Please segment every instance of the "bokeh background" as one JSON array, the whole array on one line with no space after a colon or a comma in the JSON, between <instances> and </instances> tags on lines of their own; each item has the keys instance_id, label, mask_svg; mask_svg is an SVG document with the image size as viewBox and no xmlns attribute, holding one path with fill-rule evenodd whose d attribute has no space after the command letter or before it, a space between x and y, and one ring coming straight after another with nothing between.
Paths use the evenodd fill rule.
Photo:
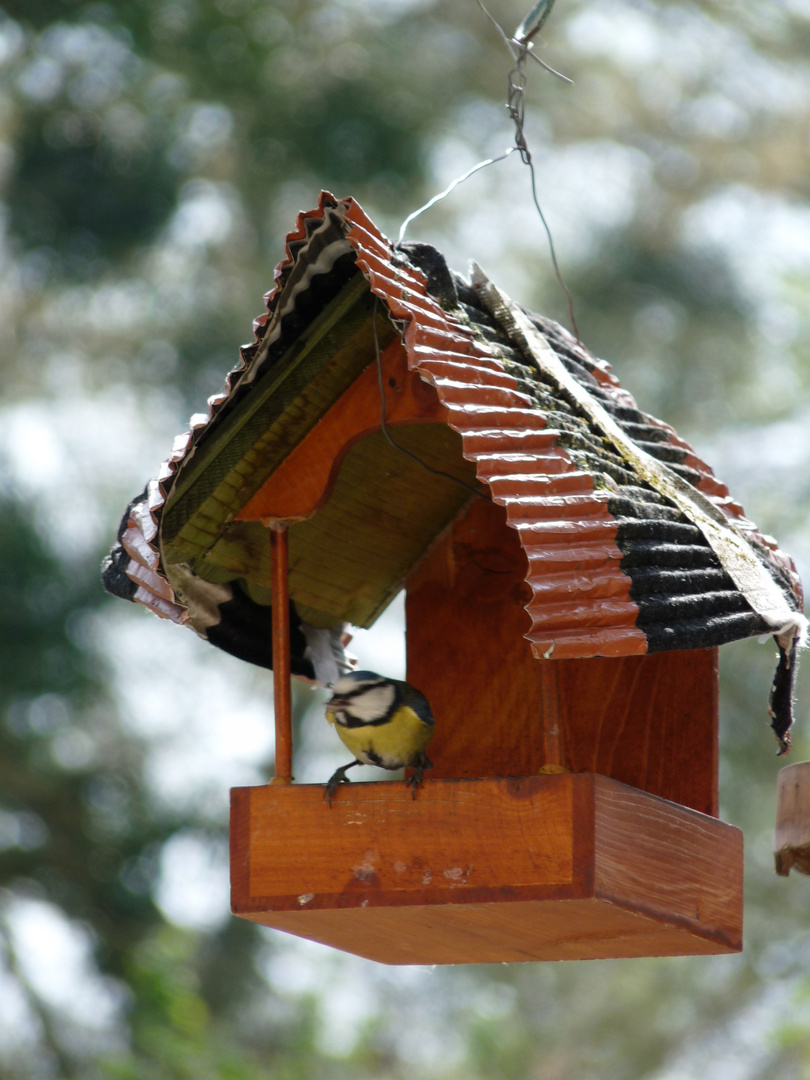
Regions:
<instances>
[{"instance_id":1,"label":"bokeh background","mask_svg":"<svg viewBox=\"0 0 810 1080\"><path fill-rule=\"evenodd\" d=\"M505 103L509 54L474 0L9 0L0 9L0 166L3 234L0 259L0 1076L5 1080L250 1080L306 1078L584 1080L744 1080L810 1078L810 880L774 877L771 851L777 760L765 713L775 648L754 641L723 648L721 815L744 829L746 844L746 946L741 956L436 969L382 967L231 918L227 909L227 789L265 780L272 766L272 678L101 592L97 568L123 511L236 361L298 210L314 207L320 188L355 197L390 236L405 216L481 158L502 153L513 141ZM673 423L712 465L763 530L776 534L810 581L810 4L805 0L560 0L544 30L544 58L575 80L569 87L531 65L525 126L539 187L585 344L609 361L643 408ZM515 299L566 322L566 309L531 200L528 172L515 155L472 178L408 230L441 248L459 271L474 257ZM297 778L322 781L343 758L324 724L317 690L296 689ZM364 665L402 673L402 607L398 605L353 644ZM793 762L810 754L808 672L800 681ZM492 12L510 32L527 12L513 0L490 0Z\"/></svg>"}]
</instances>

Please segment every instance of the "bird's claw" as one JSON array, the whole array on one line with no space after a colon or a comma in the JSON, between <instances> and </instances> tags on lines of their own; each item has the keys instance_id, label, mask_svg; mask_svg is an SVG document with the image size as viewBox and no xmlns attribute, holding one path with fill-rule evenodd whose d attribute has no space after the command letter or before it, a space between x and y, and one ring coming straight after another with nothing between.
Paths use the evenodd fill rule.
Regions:
<instances>
[{"instance_id":1,"label":"bird's claw","mask_svg":"<svg viewBox=\"0 0 810 1080\"><path fill-rule=\"evenodd\" d=\"M336 772L330 779L325 786L324 797L327 801L331 809L332 800L337 789L341 783L351 783L350 779L344 775L338 776Z\"/></svg>"},{"instance_id":2,"label":"bird's claw","mask_svg":"<svg viewBox=\"0 0 810 1080\"><path fill-rule=\"evenodd\" d=\"M330 808L332 804L332 800L337 789L341 783L351 783L350 779L345 774L347 769L359 763L355 761L345 766L338 768L334 773L325 786L324 797L327 801Z\"/></svg>"},{"instance_id":3,"label":"bird's claw","mask_svg":"<svg viewBox=\"0 0 810 1080\"><path fill-rule=\"evenodd\" d=\"M406 781L406 786L410 786L412 790L412 799L416 799L416 794L417 788L423 787L424 770L433 767L431 762L423 752L418 761L413 768L412 774Z\"/></svg>"}]
</instances>

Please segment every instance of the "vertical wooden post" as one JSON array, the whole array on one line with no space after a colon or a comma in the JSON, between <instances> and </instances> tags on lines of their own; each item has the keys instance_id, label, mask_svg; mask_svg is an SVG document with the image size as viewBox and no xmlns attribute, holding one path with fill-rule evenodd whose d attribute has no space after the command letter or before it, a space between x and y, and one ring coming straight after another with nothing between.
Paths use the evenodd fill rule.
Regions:
<instances>
[{"instance_id":1,"label":"vertical wooden post","mask_svg":"<svg viewBox=\"0 0 810 1080\"><path fill-rule=\"evenodd\" d=\"M286 524L278 523L270 526L272 565L272 631L275 731L275 776L270 782L274 784L290 784L292 780L292 732L291 728L290 637L288 583L288 536Z\"/></svg>"},{"instance_id":2,"label":"vertical wooden post","mask_svg":"<svg viewBox=\"0 0 810 1080\"><path fill-rule=\"evenodd\" d=\"M558 665L553 660L544 660L540 664L543 748L544 763L540 769L541 774L566 772L562 756L560 717Z\"/></svg>"}]
</instances>

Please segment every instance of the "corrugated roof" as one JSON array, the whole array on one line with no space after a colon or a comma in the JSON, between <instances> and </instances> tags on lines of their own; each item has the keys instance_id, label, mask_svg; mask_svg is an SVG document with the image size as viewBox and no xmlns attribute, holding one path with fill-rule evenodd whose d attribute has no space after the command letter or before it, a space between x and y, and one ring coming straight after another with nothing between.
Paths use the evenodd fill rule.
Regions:
<instances>
[{"instance_id":1,"label":"corrugated roof","mask_svg":"<svg viewBox=\"0 0 810 1080\"><path fill-rule=\"evenodd\" d=\"M190 621L202 633L193 587L168 568L162 556L167 539L164 511L195 455L209 453L224 426L238 414L247 395L285 369L292 346L360 270L400 331L409 367L434 386L466 458L517 531L527 558L529 640L537 657L619 656L673 648L705 647L781 629L756 609L725 569L702 528L620 451L489 311L478 290L446 268L439 254L421 244L395 250L353 199L338 200L324 192L316 209L299 215L261 316L254 322L255 341L242 349L240 363L228 376L224 392L208 400L208 414L193 417L190 431L177 440L158 477L130 507L105 577L108 588L178 622ZM530 321L570 375L635 445L705 496L745 541L759 567L764 567L792 621L788 639L800 628L801 587L792 561L756 529L706 463L669 426L642 412L605 365L555 322L530 314ZM243 506L261 481L251 475L235 485L233 499Z\"/></svg>"},{"instance_id":2,"label":"corrugated roof","mask_svg":"<svg viewBox=\"0 0 810 1080\"><path fill-rule=\"evenodd\" d=\"M623 655L661 649L713 645L775 629L749 606L699 530L637 473L528 362L485 310L474 290L456 278L457 308L446 312L355 204L346 213L353 227L348 234L373 290L384 299L393 317L402 321L409 363L433 383L450 414L450 424L462 437L464 456L476 461L479 478L489 485L493 500L506 508L509 523L517 529L530 564L527 579L534 595L526 608L532 619L529 639L537 656ZM796 608L801 594L794 564L758 533L705 462L668 426L641 412L608 369L559 325L532 315L533 322L577 381L605 407L625 433L639 446L711 498L739 526Z\"/></svg>"}]
</instances>

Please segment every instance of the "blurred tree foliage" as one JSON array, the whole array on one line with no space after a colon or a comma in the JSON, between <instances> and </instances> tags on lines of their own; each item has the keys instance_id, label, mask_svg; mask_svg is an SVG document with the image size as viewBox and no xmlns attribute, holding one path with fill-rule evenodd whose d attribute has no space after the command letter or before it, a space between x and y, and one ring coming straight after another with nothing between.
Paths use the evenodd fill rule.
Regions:
<instances>
[{"instance_id":1,"label":"blurred tree foliage","mask_svg":"<svg viewBox=\"0 0 810 1080\"><path fill-rule=\"evenodd\" d=\"M102 597L96 571L124 504L155 469L172 436L220 385L266 289L296 211L313 205L320 187L355 196L392 234L405 215L476 161L504 150L513 138L503 106L510 59L473 0L133 0L125 4L68 0L7 0L0 15L0 172L5 213L0 308L4 392L0 462L5 476L0 514L0 988L0 1078L129 1078L490 1077L536 1080L689 1078L731 1070L743 1079L810 1076L807 1006L806 882L771 877L770 840L775 770L764 714L772 653L750 642L725 649L722 797L725 817L745 827L749 859L747 946L743 957L396 972L289 941L228 918L182 922L162 892L172 842L193 834L203 849L223 844L224 805L194 790L192 757L175 756L173 781L155 779L162 736L138 717L159 707L160 692L138 686L137 642L145 616ZM545 33L548 60L576 80L573 89L532 70L525 127L585 343L609 359L642 404L689 434L714 439L736 493L756 498L763 527L800 536L810 498L789 464L810 459L806 436L810 163L810 18L800 4L559 0ZM481 261L522 300L566 321L526 179L516 156L478 176L414 226L409 235ZM184 725L206 710L172 632L150 640L147 669L192 694ZM234 694L249 691L251 674L204 653ZM746 440L764 448L755 461L721 435L744 422ZM523 5L503 0L491 9L508 30L524 16ZM73 950L67 989L59 979L67 946Z\"/></svg>"}]
</instances>

